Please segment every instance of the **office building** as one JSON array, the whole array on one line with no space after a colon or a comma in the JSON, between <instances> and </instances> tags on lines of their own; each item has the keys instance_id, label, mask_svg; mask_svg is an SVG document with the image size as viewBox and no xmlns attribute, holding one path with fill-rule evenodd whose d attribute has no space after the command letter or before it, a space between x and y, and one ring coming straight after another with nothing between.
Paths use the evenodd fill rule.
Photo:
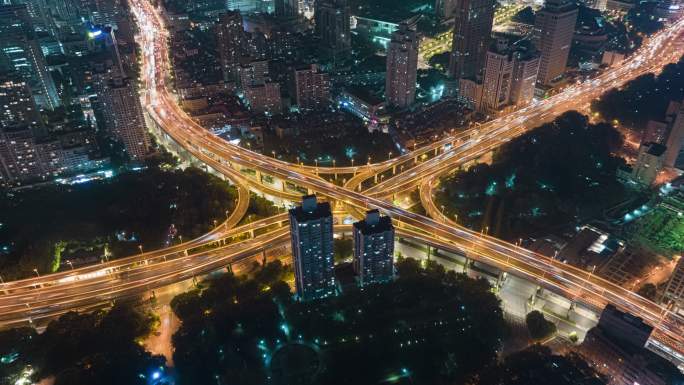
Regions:
<instances>
[{"instance_id":1,"label":"office building","mask_svg":"<svg viewBox=\"0 0 684 385\"><path fill-rule=\"evenodd\" d=\"M293 80L291 88L291 94L299 108L308 110L324 108L329 105L330 99L330 90L331 86L329 74L321 71L320 67L315 64L294 69Z\"/></svg>"},{"instance_id":2,"label":"office building","mask_svg":"<svg viewBox=\"0 0 684 385\"><path fill-rule=\"evenodd\" d=\"M329 202L318 203L315 195L303 196L302 205L289 210L292 249L296 291L298 297L303 301L327 297L335 294L333 242L333 218Z\"/></svg>"},{"instance_id":3,"label":"office building","mask_svg":"<svg viewBox=\"0 0 684 385\"><path fill-rule=\"evenodd\" d=\"M493 22L495 0L456 0L453 13L455 23L449 67L449 75L456 79L469 79L480 81L484 69L487 51L489 47Z\"/></svg>"},{"instance_id":4,"label":"office building","mask_svg":"<svg viewBox=\"0 0 684 385\"><path fill-rule=\"evenodd\" d=\"M354 269L358 277L360 285L364 285L382 282L386 282L392 279L394 275L393 259L394 253L394 228L390 217L386 216L381 216L378 210L371 210L366 213L366 219L353 223L354 245Z\"/></svg>"},{"instance_id":5,"label":"office building","mask_svg":"<svg viewBox=\"0 0 684 385\"><path fill-rule=\"evenodd\" d=\"M351 49L351 41L350 24L351 12L347 0L317 0L315 6L315 30L321 41L322 47L331 58L335 61L341 60L348 54Z\"/></svg>"},{"instance_id":6,"label":"office building","mask_svg":"<svg viewBox=\"0 0 684 385\"><path fill-rule=\"evenodd\" d=\"M15 5L0 5L0 71L17 73L30 87L35 102L40 108L53 109L61 104L53 79L47 68L42 50L36 37L32 21L27 4L19 4Z\"/></svg>"},{"instance_id":7,"label":"office building","mask_svg":"<svg viewBox=\"0 0 684 385\"><path fill-rule=\"evenodd\" d=\"M282 109L282 105L280 91L280 84L276 82L266 82L261 84L255 84L244 88L244 98L250 110L256 113L265 113L271 115L276 115L281 113Z\"/></svg>"},{"instance_id":8,"label":"office building","mask_svg":"<svg viewBox=\"0 0 684 385\"><path fill-rule=\"evenodd\" d=\"M676 312L678 312L684 309L684 258L680 258L671 275L663 294L662 303L667 304L672 303Z\"/></svg>"},{"instance_id":9,"label":"office building","mask_svg":"<svg viewBox=\"0 0 684 385\"><path fill-rule=\"evenodd\" d=\"M534 95L540 63L540 59L539 52L530 45L528 46L519 45L513 54L514 58L514 62L509 103L519 108L526 106L532 102Z\"/></svg>"},{"instance_id":10,"label":"office building","mask_svg":"<svg viewBox=\"0 0 684 385\"><path fill-rule=\"evenodd\" d=\"M499 39L494 46L487 52L486 64L483 83L481 109L487 111L497 111L501 109L509 103L515 58L511 53L506 42Z\"/></svg>"},{"instance_id":11,"label":"office building","mask_svg":"<svg viewBox=\"0 0 684 385\"><path fill-rule=\"evenodd\" d=\"M562 76L565 71L574 33L578 10L574 2L563 0L547 0L544 7L535 15L534 41L537 48L541 53L541 57L537 82L543 86L551 86L553 82Z\"/></svg>"},{"instance_id":12,"label":"office building","mask_svg":"<svg viewBox=\"0 0 684 385\"><path fill-rule=\"evenodd\" d=\"M664 162L664 167L673 167L677 166L677 163L684 140L684 109L680 106L669 132L665 144L667 148L665 153Z\"/></svg>"},{"instance_id":13,"label":"office building","mask_svg":"<svg viewBox=\"0 0 684 385\"><path fill-rule=\"evenodd\" d=\"M640 146L637 161L633 168L632 179L637 183L645 187L649 187L655 182L658 175L663 168L664 155L666 151L666 147L660 144L650 142L652 143L644 143Z\"/></svg>"},{"instance_id":14,"label":"office building","mask_svg":"<svg viewBox=\"0 0 684 385\"><path fill-rule=\"evenodd\" d=\"M219 52L219 59L223 75L224 81L237 81L239 63L246 48L246 39L243 24L243 20L240 11L230 11L220 15L218 24L216 26L217 48Z\"/></svg>"},{"instance_id":15,"label":"office building","mask_svg":"<svg viewBox=\"0 0 684 385\"><path fill-rule=\"evenodd\" d=\"M297 19L299 15L299 0L275 0L275 15L277 18L286 20Z\"/></svg>"},{"instance_id":16,"label":"office building","mask_svg":"<svg viewBox=\"0 0 684 385\"><path fill-rule=\"evenodd\" d=\"M96 92L106 128L111 135L123 144L127 153L131 159L138 161L146 156L150 148L150 142L138 93L133 82L128 79L115 76L100 75L95 83Z\"/></svg>"},{"instance_id":17,"label":"office building","mask_svg":"<svg viewBox=\"0 0 684 385\"><path fill-rule=\"evenodd\" d=\"M415 29L411 28L407 23L401 23L398 30L392 33L387 52L386 69L386 79L385 94L388 105L401 108L405 108L411 106L415 100L418 54L419 41Z\"/></svg>"}]
</instances>

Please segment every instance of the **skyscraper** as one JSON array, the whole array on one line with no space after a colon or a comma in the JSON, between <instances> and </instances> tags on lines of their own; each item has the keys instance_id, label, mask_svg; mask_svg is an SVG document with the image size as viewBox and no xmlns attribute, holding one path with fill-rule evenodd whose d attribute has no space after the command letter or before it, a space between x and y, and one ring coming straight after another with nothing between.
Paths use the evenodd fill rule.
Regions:
<instances>
[{"instance_id":1,"label":"skyscraper","mask_svg":"<svg viewBox=\"0 0 684 385\"><path fill-rule=\"evenodd\" d=\"M330 87L331 87L329 74L321 71L319 66L315 64L294 69L293 82L291 89L291 93L300 109L316 109L324 107L329 104L330 96Z\"/></svg>"},{"instance_id":2,"label":"skyscraper","mask_svg":"<svg viewBox=\"0 0 684 385\"><path fill-rule=\"evenodd\" d=\"M506 106L513 105L520 107L530 103L533 97L539 62L539 57L536 52L527 45L519 43L510 45L503 39L499 39L488 51L482 90L482 100L480 106L483 111L497 111Z\"/></svg>"},{"instance_id":3,"label":"skyscraper","mask_svg":"<svg viewBox=\"0 0 684 385\"><path fill-rule=\"evenodd\" d=\"M490 40L493 23L495 0L456 0L453 13L455 24L449 68L449 75L456 79L469 79L480 80L485 65L486 55Z\"/></svg>"},{"instance_id":4,"label":"skyscraper","mask_svg":"<svg viewBox=\"0 0 684 385\"><path fill-rule=\"evenodd\" d=\"M394 228L390 217L380 215L378 210L371 210L366 213L366 218L353 224L354 242L354 268L359 278L359 282L362 286L367 284L390 281L394 275L393 259L394 251Z\"/></svg>"},{"instance_id":5,"label":"skyscraper","mask_svg":"<svg viewBox=\"0 0 684 385\"><path fill-rule=\"evenodd\" d=\"M315 5L315 27L316 33L321 39L322 46L334 60L339 60L350 51L351 47L350 21L351 13L347 0L318 0Z\"/></svg>"},{"instance_id":6,"label":"skyscraper","mask_svg":"<svg viewBox=\"0 0 684 385\"><path fill-rule=\"evenodd\" d=\"M138 93L133 83L129 79L116 76L99 75L99 80L95 82L95 87L107 130L125 146L126 151L132 160L140 160L149 152L150 142Z\"/></svg>"},{"instance_id":7,"label":"skyscraper","mask_svg":"<svg viewBox=\"0 0 684 385\"><path fill-rule=\"evenodd\" d=\"M541 58L537 82L542 85L547 86L551 85L553 81L564 74L575 28L578 10L574 3L564 0L547 0L544 7L535 15L534 40L536 46L541 52Z\"/></svg>"},{"instance_id":8,"label":"skyscraper","mask_svg":"<svg viewBox=\"0 0 684 385\"><path fill-rule=\"evenodd\" d=\"M26 3L17 5L0 5L0 71L15 71L23 80L27 82L32 92L36 104L42 108L53 109L60 105L60 100L53 80L47 68L41 47L36 39L28 9Z\"/></svg>"},{"instance_id":9,"label":"skyscraper","mask_svg":"<svg viewBox=\"0 0 684 385\"><path fill-rule=\"evenodd\" d=\"M410 106L415 100L418 53L418 48L419 44L416 31L409 27L408 23L401 23L398 30L393 33L388 48L386 66L386 85L385 89L386 99L389 105L404 108Z\"/></svg>"},{"instance_id":10,"label":"skyscraper","mask_svg":"<svg viewBox=\"0 0 684 385\"><path fill-rule=\"evenodd\" d=\"M245 51L245 36L242 17L239 11L230 11L220 16L216 29L217 42L221 67L223 73L224 81L235 81L238 75L238 68L240 63L240 59Z\"/></svg>"},{"instance_id":11,"label":"skyscraper","mask_svg":"<svg viewBox=\"0 0 684 385\"><path fill-rule=\"evenodd\" d=\"M510 53L505 41L497 41L497 44L488 51L484 76L481 109L488 111L497 111L508 104L513 74L514 58Z\"/></svg>"},{"instance_id":12,"label":"skyscraper","mask_svg":"<svg viewBox=\"0 0 684 385\"><path fill-rule=\"evenodd\" d=\"M296 19L299 15L299 0L275 0L275 16L280 19Z\"/></svg>"},{"instance_id":13,"label":"skyscraper","mask_svg":"<svg viewBox=\"0 0 684 385\"><path fill-rule=\"evenodd\" d=\"M334 294L335 288L333 250L333 218L329 202L318 203L315 195L303 196L302 205L289 210L292 250L296 289L298 297L302 300L308 300L326 297Z\"/></svg>"}]
</instances>

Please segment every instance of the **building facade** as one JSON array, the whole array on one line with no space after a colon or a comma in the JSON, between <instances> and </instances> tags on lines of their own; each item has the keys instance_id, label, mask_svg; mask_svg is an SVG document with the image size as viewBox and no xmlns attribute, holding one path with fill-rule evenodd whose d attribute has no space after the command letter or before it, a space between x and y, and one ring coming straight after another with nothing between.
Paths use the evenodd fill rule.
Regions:
<instances>
[{"instance_id":1,"label":"building facade","mask_svg":"<svg viewBox=\"0 0 684 385\"><path fill-rule=\"evenodd\" d=\"M241 13L238 10L225 13L220 15L218 24L215 26L216 30L217 46L219 53L220 64L222 69L224 81L235 81L238 75L238 69L241 58L245 50L246 40L243 25L243 21Z\"/></svg>"},{"instance_id":2,"label":"building facade","mask_svg":"<svg viewBox=\"0 0 684 385\"><path fill-rule=\"evenodd\" d=\"M549 86L565 72L569 53L574 33L578 10L574 3L563 0L548 0L540 11L536 13L534 31L534 41L536 46L541 52L541 57L537 82L543 86Z\"/></svg>"},{"instance_id":3,"label":"building facade","mask_svg":"<svg viewBox=\"0 0 684 385\"><path fill-rule=\"evenodd\" d=\"M418 51L419 43L416 31L409 27L408 23L401 23L398 30L393 33L387 50L386 73L386 81L385 92L388 105L401 108L405 108L411 106L415 100L418 56Z\"/></svg>"},{"instance_id":4,"label":"building facade","mask_svg":"<svg viewBox=\"0 0 684 385\"><path fill-rule=\"evenodd\" d=\"M651 186L656 180L658 175L663 168L664 156L667 148L659 143L643 143L640 147L636 163L633 168L632 179L639 184L646 187Z\"/></svg>"},{"instance_id":5,"label":"building facade","mask_svg":"<svg viewBox=\"0 0 684 385\"><path fill-rule=\"evenodd\" d=\"M330 206L327 202L318 203L315 195L303 196L302 205L289 210L292 251L297 295L303 301L322 298L334 295L335 291L333 241L333 218Z\"/></svg>"},{"instance_id":6,"label":"building facade","mask_svg":"<svg viewBox=\"0 0 684 385\"><path fill-rule=\"evenodd\" d=\"M147 155L150 149L150 139L148 134L138 93L134 84L130 79L102 74L95 83L95 87L107 130L110 134L121 142L130 158L135 161L140 161Z\"/></svg>"},{"instance_id":7,"label":"building facade","mask_svg":"<svg viewBox=\"0 0 684 385\"><path fill-rule=\"evenodd\" d=\"M366 219L353 223L354 245L354 260L353 265L361 286L370 284L390 281L394 275L394 239L395 233L390 216L381 216L378 210L371 210L366 213Z\"/></svg>"},{"instance_id":8,"label":"building facade","mask_svg":"<svg viewBox=\"0 0 684 385\"><path fill-rule=\"evenodd\" d=\"M322 71L317 64L312 64L308 66L294 69L292 78L291 95L300 109L311 110L326 107L330 101L330 92L331 84L329 74Z\"/></svg>"},{"instance_id":9,"label":"building facade","mask_svg":"<svg viewBox=\"0 0 684 385\"><path fill-rule=\"evenodd\" d=\"M282 113L282 104L280 90L280 84L276 82L266 82L261 84L255 84L244 88L244 97L248 105L250 110L256 113L266 113L272 115L276 115Z\"/></svg>"},{"instance_id":10,"label":"building facade","mask_svg":"<svg viewBox=\"0 0 684 385\"><path fill-rule=\"evenodd\" d=\"M453 13L455 23L449 67L449 75L456 79L466 79L481 80L486 58L486 54L490 43L493 23L495 1L489 0L456 0Z\"/></svg>"},{"instance_id":11,"label":"building facade","mask_svg":"<svg viewBox=\"0 0 684 385\"><path fill-rule=\"evenodd\" d=\"M315 26L316 34L320 37L323 48L331 56L334 61L342 59L351 49L351 41L350 24L351 12L347 0L317 0L315 6Z\"/></svg>"}]
</instances>

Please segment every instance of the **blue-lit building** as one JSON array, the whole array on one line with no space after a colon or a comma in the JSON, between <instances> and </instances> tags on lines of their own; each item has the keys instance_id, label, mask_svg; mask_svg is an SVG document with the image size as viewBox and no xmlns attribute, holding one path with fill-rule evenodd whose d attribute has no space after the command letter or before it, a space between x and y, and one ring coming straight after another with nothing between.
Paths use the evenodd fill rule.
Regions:
<instances>
[{"instance_id":1,"label":"blue-lit building","mask_svg":"<svg viewBox=\"0 0 684 385\"><path fill-rule=\"evenodd\" d=\"M358 277L360 286L369 284L390 281L394 275L393 259L394 251L394 228L390 217L386 216L381 216L378 210L369 210L364 220L357 222L353 224L354 244L354 269Z\"/></svg>"},{"instance_id":2,"label":"blue-lit building","mask_svg":"<svg viewBox=\"0 0 684 385\"><path fill-rule=\"evenodd\" d=\"M308 195L303 197L302 205L289 210L292 250L296 289L298 298L304 301L328 297L335 293L333 242L333 218L329 202L318 203L315 195Z\"/></svg>"}]
</instances>

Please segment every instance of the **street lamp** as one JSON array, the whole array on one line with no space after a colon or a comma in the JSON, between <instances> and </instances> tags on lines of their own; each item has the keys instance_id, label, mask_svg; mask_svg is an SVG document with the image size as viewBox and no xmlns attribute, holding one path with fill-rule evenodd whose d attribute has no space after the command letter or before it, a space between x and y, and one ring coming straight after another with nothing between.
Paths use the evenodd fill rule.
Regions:
<instances>
[{"instance_id":1,"label":"street lamp","mask_svg":"<svg viewBox=\"0 0 684 385\"><path fill-rule=\"evenodd\" d=\"M392 154L391 150L389 153L388 151L388 160L391 159Z\"/></svg>"},{"instance_id":2,"label":"street lamp","mask_svg":"<svg viewBox=\"0 0 684 385\"><path fill-rule=\"evenodd\" d=\"M276 153L273 149L273 151L271 151L274 158L276 158Z\"/></svg>"},{"instance_id":3,"label":"street lamp","mask_svg":"<svg viewBox=\"0 0 684 385\"><path fill-rule=\"evenodd\" d=\"M458 214L454 214L454 221L457 225L458 221Z\"/></svg>"},{"instance_id":4,"label":"street lamp","mask_svg":"<svg viewBox=\"0 0 684 385\"><path fill-rule=\"evenodd\" d=\"M74 269L72 262L69 260L65 261L68 263L71 268L71 270L75 270Z\"/></svg>"},{"instance_id":5,"label":"street lamp","mask_svg":"<svg viewBox=\"0 0 684 385\"><path fill-rule=\"evenodd\" d=\"M369 154L368 159L368 165L370 165L371 161L371 157Z\"/></svg>"},{"instance_id":6,"label":"street lamp","mask_svg":"<svg viewBox=\"0 0 684 385\"><path fill-rule=\"evenodd\" d=\"M140 253L142 256L143 252L143 247L142 245L138 245L139 251L140 249Z\"/></svg>"},{"instance_id":7,"label":"street lamp","mask_svg":"<svg viewBox=\"0 0 684 385\"><path fill-rule=\"evenodd\" d=\"M40 276L39 272L37 268L34 268L33 271L37 276L37 277L41 277Z\"/></svg>"}]
</instances>

